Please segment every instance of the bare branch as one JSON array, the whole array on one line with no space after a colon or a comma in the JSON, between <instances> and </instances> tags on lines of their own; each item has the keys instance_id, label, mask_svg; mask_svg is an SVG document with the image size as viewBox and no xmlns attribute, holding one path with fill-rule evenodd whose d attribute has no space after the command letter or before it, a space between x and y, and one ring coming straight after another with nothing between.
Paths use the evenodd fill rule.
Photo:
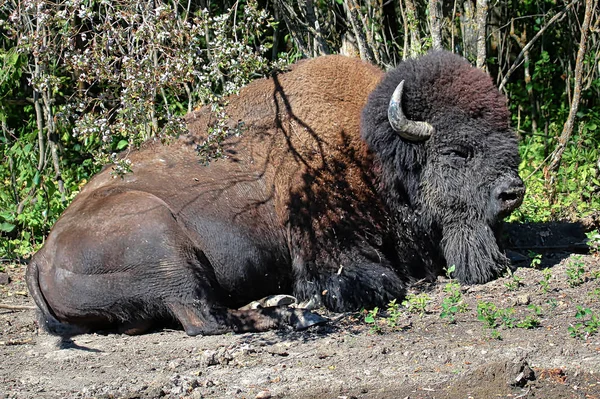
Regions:
<instances>
[{"instance_id":1,"label":"bare branch","mask_svg":"<svg viewBox=\"0 0 600 399\"><path fill-rule=\"evenodd\" d=\"M314 44L316 55L322 55L329 54L330 52L322 33L318 18L316 17L315 12L314 4L312 0L305 0L304 3L306 16L309 28L309 32L313 35L314 39Z\"/></svg>"},{"instance_id":2,"label":"bare branch","mask_svg":"<svg viewBox=\"0 0 600 399\"><path fill-rule=\"evenodd\" d=\"M577 56L576 60L575 69L573 96L568 117L566 121L556 147L551 156L550 164L544 170L544 176L547 184L551 191L550 199L553 201L555 195L554 180L554 176L558 169L564 152L572 133L579 105L581 94L581 84L584 59L586 54L589 28L593 10L593 0L586 0L585 5L585 15L583 23L581 27L581 34Z\"/></svg>"},{"instance_id":3,"label":"bare branch","mask_svg":"<svg viewBox=\"0 0 600 399\"><path fill-rule=\"evenodd\" d=\"M530 63L530 56L529 51L524 51L524 61L525 65L524 70L524 79L528 95L531 105L531 115L532 131L536 132L538 127L537 124L537 102L534 95L531 83L532 79L531 75L529 61ZM526 29L523 30L520 37L514 32L514 23L512 23L509 35L514 39L521 49L525 47L527 43L527 33Z\"/></svg>"},{"instance_id":4,"label":"bare branch","mask_svg":"<svg viewBox=\"0 0 600 399\"><path fill-rule=\"evenodd\" d=\"M348 19L350 20L358 46L361 59L371 62L374 62L375 58L371 49L368 44L365 34L363 30L363 25L361 21L359 11L359 7L356 0L345 0L344 3L347 13Z\"/></svg>"},{"instance_id":5,"label":"bare branch","mask_svg":"<svg viewBox=\"0 0 600 399\"><path fill-rule=\"evenodd\" d=\"M569 4L565 8L550 19L547 24L543 26L529 42L524 46L519 54L505 75L502 81L499 86L499 90L503 90L505 86L513 72L517 69L520 64L523 57L526 51L530 50L534 43L542 36L546 29L556 22L558 20L563 17L568 10L575 4L581 0L574 0Z\"/></svg>"}]
</instances>

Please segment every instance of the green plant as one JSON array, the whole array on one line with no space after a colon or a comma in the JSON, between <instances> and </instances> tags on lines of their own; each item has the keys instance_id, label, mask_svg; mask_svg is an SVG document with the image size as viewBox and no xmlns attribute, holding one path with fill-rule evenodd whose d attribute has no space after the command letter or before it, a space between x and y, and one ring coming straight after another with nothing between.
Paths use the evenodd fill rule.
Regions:
<instances>
[{"instance_id":1,"label":"green plant","mask_svg":"<svg viewBox=\"0 0 600 399\"><path fill-rule=\"evenodd\" d=\"M543 313L543 309L541 306L533 304L529 304L531 305L528 305L528 309L532 310L536 315L542 315Z\"/></svg>"},{"instance_id":2,"label":"green plant","mask_svg":"<svg viewBox=\"0 0 600 399\"><path fill-rule=\"evenodd\" d=\"M567 280L570 287L575 287L583 284L584 280L585 268L585 264L581 256L572 256L569 260L566 270Z\"/></svg>"},{"instance_id":3,"label":"green plant","mask_svg":"<svg viewBox=\"0 0 600 399\"><path fill-rule=\"evenodd\" d=\"M596 334L600 328L600 316L589 308L585 308L578 305L577 310L575 317L576 318L581 321L581 322L571 326L568 329L570 336L575 338L584 339L588 337Z\"/></svg>"},{"instance_id":4,"label":"green plant","mask_svg":"<svg viewBox=\"0 0 600 399\"><path fill-rule=\"evenodd\" d=\"M519 328L530 329L538 328L540 325L540 320L535 316L541 316L543 313L543 309L540 305L530 304L527 308L534 312L534 315L528 315L523 319L519 321L515 326Z\"/></svg>"},{"instance_id":5,"label":"green plant","mask_svg":"<svg viewBox=\"0 0 600 399\"><path fill-rule=\"evenodd\" d=\"M590 250L590 253L599 253L600 251L600 230L597 229L586 233L587 239L587 243Z\"/></svg>"},{"instance_id":6,"label":"green plant","mask_svg":"<svg viewBox=\"0 0 600 399\"><path fill-rule=\"evenodd\" d=\"M388 306L386 310L386 319L388 327L393 328L398 327L398 320L402 317L402 313L396 299L394 299L388 303Z\"/></svg>"},{"instance_id":7,"label":"green plant","mask_svg":"<svg viewBox=\"0 0 600 399\"><path fill-rule=\"evenodd\" d=\"M514 315L515 313L515 309L511 307L504 309L498 309L497 317L498 317L500 327L501 326L510 329L514 328L518 325L518 321Z\"/></svg>"},{"instance_id":8,"label":"green plant","mask_svg":"<svg viewBox=\"0 0 600 399\"><path fill-rule=\"evenodd\" d=\"M519 287L524 285L521 277L519 277L509 268L508 267L507 272L510 278L510 280L505 283L505 287L510 291L514 291L518 289Z\"/></svg>"},{"instance_id":9,"label":"green plant","mask_svg":"<svg viewBox=\"0 0 600 399\"><path fill-rule=\"evenodd\" d=\"M405 299L402 303L403 306L407 308L410 313L415 313L419 315L419 317L423 317L426 312L427 305L431 302L431 298L426 293L422 293L417 295L413 294L408 294Z\"/></svg>"},{"instance_id":10,"label":"green plant","mask_svg":"<svg viewBox=\"0 0 600 399\"><path fill-rule=\"evenodd\" d=\"M371 326L370 331L373 333L377 333L381 332L381 327L378 322L377 317L379 310L378 306L371 310L368 310L364 318L365 323L369 324Z\"/></svg>"},{"instance_id":11,"label":"green plant","mask_svg":"<svg viewBox=\"0 0 600 399\"><path fill-rule=\"evenodd\" d=\"M498 330L500 328L505 328L509 329L516 328L532 329L540 326L540 320L535 316L542 315L542 308L537 305L529 305L528 308L533 311L536 315L527 315L524 319L520 320L515 317L515 309L511 307L503 309L490 302L479 302L477 306L477 317L484 325L484 329L489 330L491 337L497 339L502 339Z\"/></svg>"},{"instance_id":12,"label":"green plant","mask_svg":"<svg viewBox=\"0 0 600 399\"><path fill-rule=\"evenodd\" d=\"M455 323L456 314L466 312L468 308L467 304L463 302L463 299L459 284L453 281L446 284L444 288L445 293L449 294L449 296L445 297L441 303L442 311L439 317L448 319L449 323Z\"/></svg>"},{"instance_id":13,"label":"green plant","mask_svg":"<svg viewBox=\"0 0 600 399\"><path fill-rule=\"evenodd\" d=\"M533 251L529 251L528 254L529 258L531 259L530 263L530 267L537 269L540 265L542 260L542 254L537 253Z\"/></svg>"},{"instance_id":14,"label":"green plant","mask_svg":"<svg viewBox=\"0 0 600 399\"><path fill-rule=\"evenodd\" d=\"M550 280L552 277L552 273L550 269L546 268L542 270L542 280L538 281L538 283L541 287L541 290L545 293L549 292L550 290Z\"/></svg>"},{"instance_id":15,"label":"green plant","mask_svg":"<svg viewBox=\"0 0 600 399\"><path fill-rule=\"evenodd\" d=\"M37 249L50 228L84 183L104 164L112 162L113 175L122 176L130 170L129 160L115 154L124 150L133 149L147 139L164 140L187 132L182 116L202 104L217 104L222 97L235 93L245 84L270 72L278 62L265 59L272 40L269 13L254 0L224 4L212 3L209 7L158 0L141 7L137 2L64 1L39 3L28 1L0 3L0 170L0 258L27 258ZM224 136L238 134L238 128L223 128L222 115L216 112L215 124L201 145L205 157L224 155L219 147Z\"/></svg>"},{"instance_id":16,"label":"green plant","mask_svg":"<svg viewBox=\"0 0 600 399\"><path fill-rule=\"evenodd\" d=\"M453 274L455 270L455 265L451 265L451 266L445 269L445 274L448 279L452 279L453 278Z\"/></svg>"},{"instance_id":17,"label":"green plant","mask_svg":"<svg viewBox=\"0 0 600 399\"><path fill-rule=\"evenodd\" d=\"M373 333L381 333L383 330L383 326L387 326L389 328L394 329L398 326L398 322L402 315L401 309L396 299L389 302L384 315L382 315L379 308L377 307L366 312L364 319L365 323L371 325L370 331Z\"/></svg>"},{"instance_id":18,"label":"green plant","mask_svg":"<svg viewBox=\"0 0 600 399\"><path fill-rule=\"evenodd\" d=\"M540 325L540 321L534 316L528 315L530 316L526 316L526 318L518 322L516 325L519 328L529 329L533 329L539 327Z\"/></svg>"},{"instance_id":19,"label":"green plant","mask_svg":"<svg viewBox=\"0 0 600 399\"><path fill-rule=\"evenodd\" d=\"M478 307L478 319L484 323L484 327L493 331L494 329L502 327L510 329L516 327L517 320L514 316L515 310L514 308L508 308L504 309L498 308L493 304L488 302L489 303L481 303L482 307ZM500 338L500 334L491 334L496 338Z\"/></svg>"},{"instance_id":20,"label":"green plant","mask_svg":"<svg viewBox=\"0 0 600 399\"><path fill-rule=\"evenodd\" d=\"M477 319L484 323L484 329L489 329L493 338L497 339L501 338L496 328L498 327L498 320L499 316L497 306L490 302L479 302L477 305Z\"/></svg>"},{"instance_id":21,"label":"green plant","mask_svg":"<svg viewBox=\"0 0 600 399\"><path fill-rule=\"evenodd\" d=\"M556 299L554 298L549 298L546 303L550 306L551 309L555 309L558 305L558 303Z\"/></svg>"},{"instance_id":22,"label":"green plant","mask_svg":"<svg viewBox=\"0 0 600 399\"><path fill-rule=\"evenodd\" d=\"M596 299L600 299L600 288L597 288L587 294L590 296L596 297Z\"/></svg>"}]
</instances>

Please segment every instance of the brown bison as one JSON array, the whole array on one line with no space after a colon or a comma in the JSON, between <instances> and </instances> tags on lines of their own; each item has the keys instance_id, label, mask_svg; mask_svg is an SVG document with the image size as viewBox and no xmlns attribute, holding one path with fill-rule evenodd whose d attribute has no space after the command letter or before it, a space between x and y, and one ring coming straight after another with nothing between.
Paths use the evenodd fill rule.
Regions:
<instances>
[{"instance_id":1,"label":"brown bison","mask_svg":"<svg viewBox=\"0 0 600 399\"><path fill-rule=\"evenodd\" d=\"M455 276L463 283L485 283L503 271L509 263L494 239L497 223L521 203L525 188L516 171L519 161L516 135L510 130L506 103L487 75L452 53L436 52L408 61L386 74L375 67L355 59L331 56L299 62L291 71L256 81L228 100L227 110L231 131L243 130L241 135L233 135L224 143L225 158L201 165L196 150L215 120L208 107L188 115L189 134L169 144L150 142L130 154L133 172L115 179L107 167L86 185L51 231L43 248L32 258L27 271L27 283L50 332L66 335L98 330L138 333L163 325L180 324L189 335L264 330L289 325L302 328L318 320L308 310L273 307L240 310L239 306L270 294L287 293L312 305L342 311L385 305L389 300L405 296L405 289L414 279L432 278L446 266L455 265Z\"/></svg>"}]
</instances>

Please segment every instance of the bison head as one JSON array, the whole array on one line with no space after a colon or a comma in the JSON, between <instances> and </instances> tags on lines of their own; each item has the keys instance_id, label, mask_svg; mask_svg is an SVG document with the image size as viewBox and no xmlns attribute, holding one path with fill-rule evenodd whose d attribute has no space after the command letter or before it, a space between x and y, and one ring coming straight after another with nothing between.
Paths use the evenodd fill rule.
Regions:
<instances>
[{"instance_id":1,"label":"bison head","mask_svg":"<svg viewBox=\"0 0 600 399\"><path fill-rule=\"evenodd\" d=\"M362 115L362 136L381 165L381 190L389 205L401 218L407 219L411 214L417 225L416 230L428 234L445 259L446 266L455 265L455 276L463 283L481 283L491 280L506 268L509 262L498 246L495 233L498 222L521 204L526 189L517 173L519 161L516 135L509 127L509 116L505 100L485 73L473 67L463 58L447 52L433 52L417 60L409 60L387 74L378 87L371 95ZM398 231L399 235L415 233Z\"/></svg>"}]
</instances>

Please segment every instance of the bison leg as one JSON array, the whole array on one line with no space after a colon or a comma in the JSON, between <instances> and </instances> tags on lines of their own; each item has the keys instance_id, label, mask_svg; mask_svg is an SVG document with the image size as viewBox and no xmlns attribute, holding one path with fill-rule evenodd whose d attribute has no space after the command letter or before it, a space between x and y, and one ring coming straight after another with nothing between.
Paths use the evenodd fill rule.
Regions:
<instances>
[{"instance_id":1,"label":"bison leg","mask_svg":"<svg viewBox=\"0 0 600 399\"><path fill-rule=\"evenodd\" d=\"M265 330L290 326L298 330L302 330L314 325L324 323L327 319L320 316L305 309L282 307L270 307L266 308L242 310L227 310L227 319L234 328L234 332L267 331Z\"/></svg>"},{"instance_id":2,"label":"bison leg","mask_svg":"<svg viewBox=\"0 0 600 399\"><path fill-rule=\"evenodd\" d=\"M186 333L191 336L202 335L213 335L231 332L241 333L246 332L258 332L282 328L289 326L298 330L305 329L311 326L325 322L327 319L304 309L298 309L283 307L271 307L256 309L238 309L238 310L204 306L178 303L174 302L167 304L170 310L182 325Z\"/></svg>"},{"instance_id":3,"label":"bison leg","mask_svg":"<svg viewBox=\"0 0 600 399\"><path fill-rule=\"evenodd\" d=\"M248 310L229 310L219 300L226 295L215 276L213 268L201 249L197 238L179 222L166 203L151 194L130 190L98 190L83 201L75 204L58 222L42 250L37 253L28 272L28 283L47 320L54 321L60 326L74 326L78 329L63 334L70 334L101 330L137 334L178 321L189 335L208 335L229 332L263 331L288 326L301 329L324 320L301 309L271 308ZM51 332L63 335L60 328L50 328Z\"/></svg>"}]
</instances>

